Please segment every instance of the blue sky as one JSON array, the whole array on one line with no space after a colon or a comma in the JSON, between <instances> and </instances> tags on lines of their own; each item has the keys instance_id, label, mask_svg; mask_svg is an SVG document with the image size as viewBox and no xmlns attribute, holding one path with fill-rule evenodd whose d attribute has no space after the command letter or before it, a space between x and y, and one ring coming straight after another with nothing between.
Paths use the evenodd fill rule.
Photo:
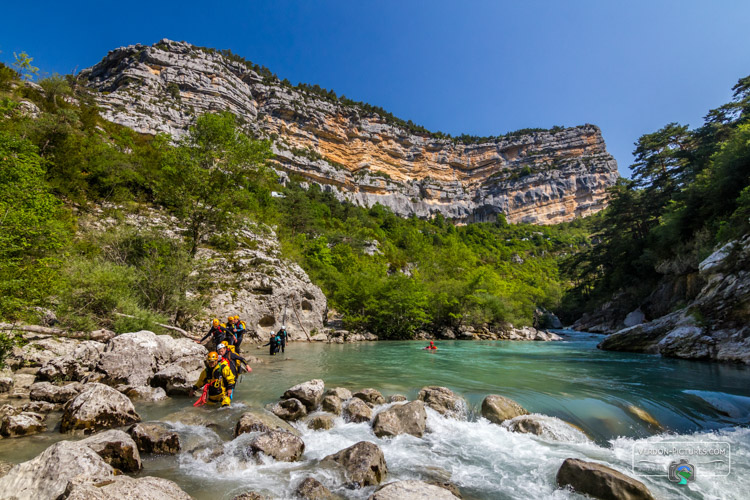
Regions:
<instances>
[{"instance_id":1,"label":"blue sky","mask_svg":"<svg viewBox=\"0 0 750 500\"><path fill-rule=\"evenodd\" d=\"M698 126L708 110L730 100L732 84L750 73L750 4L747 0L697 1L690 0L658 1L454 1L279 1L227 2L34 2L34 13L17 1L3 7L5 21L0 32L0 60L11 61L13 52L27 51L44 72L69 73L95 64L114 47L138 43L151 44L164 37L217 48L227 48L295 83L301 81L333 89L340 95L378 105L404 119L452 134L495 135L522 128L593 123L601 127L610 152L618 159L621 175L629 175L634 140L672 121Z\"/></svg>"}]
</instances>

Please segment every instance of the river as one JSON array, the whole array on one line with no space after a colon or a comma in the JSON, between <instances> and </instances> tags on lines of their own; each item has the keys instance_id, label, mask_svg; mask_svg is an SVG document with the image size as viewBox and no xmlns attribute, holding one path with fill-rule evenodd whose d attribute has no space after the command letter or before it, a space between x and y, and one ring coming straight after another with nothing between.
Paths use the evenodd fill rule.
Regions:
<instances>
[{"instance_id":1,"label":"river","mask_svg":"<svg viewBox=\"0 0 750 500\"><path fill-rule=\"evenodd\" d=\"M317 467L317 460L364 439L375 442L384 450L391 480L412 478L449 479L460 487L466 498L526 499L531 498L568 498L577 496L555 488L555 473L567 456L602 462L633 476L634 449L651 449L660 441L680 442L685 448L727 442L731 448L731 471L704 466L699 456L690 458L697 470L695 482L677 486L664 475L671 458L659 458L659 475L638 476L657 498L747 498L750 481L750 369L742 366L667 359L654 356L596 350L600 336L564 331L565 342L438 342L437 352L422 351L420 342L383 342L348 344L290 344L285 354L270 358L265 350L250 352L269 361L255 366L252 374L242 377L231 409L201 409L219 422L217 430L174 423L186 450L216 448L212 457L185 451L176 457L144 457L144 474L171 478L197 499L228 499L245 491L258 491L275 498L290 498L295 485L310 474L331 488L342 481L335 470ZM244 459L242 451L252 437L246 434L232 440L231 430L244 409L274 402L288 387L313 378L324 379L326 387L377 388L386 396L399 392L413 400L423 385L447 386L467 399L469 421L446 419L428 410L428 433L421 439L406 435L391 439L376 439L368 424L346 423L339 417L333 430L315 432L298 425L307 448L300 463L253 463ZM582 429L591 439L582 439L560 423L558 440L511 432L478 417L481 401L487 394L500 394L514 399L531 412L557 417ZM31 458L62 435L50 432L32 437L0 441L0 458L16 462ZM136 407L144 420L168 420L170 414L191 404L186 398L172 398L166 401ZM368 498L373 488L333 491L348 498Z\"/></svg>"}]
</instances>

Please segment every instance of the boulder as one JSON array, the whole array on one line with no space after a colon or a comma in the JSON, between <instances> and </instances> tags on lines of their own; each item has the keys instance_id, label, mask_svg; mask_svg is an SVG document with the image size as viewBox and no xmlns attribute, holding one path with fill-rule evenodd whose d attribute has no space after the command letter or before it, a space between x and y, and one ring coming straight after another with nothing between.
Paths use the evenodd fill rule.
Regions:
<instances>
[{"instance_id":1,"label":"boulder","mask_svg":"<svg viewBox=\"0 0 750 500\"><path fill-rule=\"evenodd\" d=\"M609 467L596 463L588 462L572 458L567 458L558 471L556 478L559 487L568 487L578 493L588 495L593 498L610 500L653 500L653 497L644 484Z\"/></svg>"},{"instance_id":2,"label":"boulder","mask_svg":"<svg viewBox=\"0 0 750 500\"><path fill-rule=\"evenodd\" d=\"M279 431L269 431L258 436L251 441L249 447L253 454L262 453L279 461L293 462L299 460L303 453L305 448L304 442L299 437L287 432Z\"/></svg>"},{"instance_id":3,"label":"boulder","mask_svg":"<svg viewBox=\"0 0 750 500\"><path fill-rule=\"evenodd\" d=\"M126 425L140 421L140 417L136 412L129 398L110 387L102 384L87 384L81 393L65 405L60 427L62 432L81 430L87 433L102 429Z\"/></svg>"},{"instance_id":4,"label":"boulder","mask_svg":"<svg viewBox=\"0 0 750 500\"><path fill-rule=\"evenodd\" d=\"M389 403L399 402L408 401L408 399L406 396L399 394L394 394L389 397L388 400Z\"/></svg>"},{"instance_id":5,"label":"boulder","mask_svg":"<svg viewBox=\"0 0 750 500\"><path fill-rule=\"evenodd\" d=\"M343 416L347 421L356 423L367 422L372 419L372 410L365 402L358 398L351 398L348 404L343 411Z\"/></svg>"},{"instance_id":6,"label":"boulder","mask_svg":"<svg viewBox=\"0 0 750 500\"><path fill-rule=\"evenodd\" d=\"M585 442L590 440L583 431L576 427L558 418L544 415L534 414L529 415L522 415L505 421L502 425L512 432L527 433L558 441L575 442Z\"/></svg>"},{"instance_id":7,"label":"boulder","mask_svg":"<svg viewBox=\"0 0 750 500\"><path fill-rule=\"evenodd\" d=\"M5 416L0 424L0 434L5 437L14 437L30 435L46 431L45 416L38 413L27 412L23 412L18 414Z\"/></svg>"},{"instance_id":8,"label":"boulder","mask_svg":"<svg viewBox=\"0 0 750 500\"><path fill-rule=\"evenodd\" d=\"M464 415L466 410L464 400L447 388L436 386L423 387L417 398L422 401L428 406L444 416L457 417Z\"/></svg>"},{"instance_id":9,"label":"boulder","mask_svg":"<svg viewBox=\"0 0 750 500\"><path fill-rule=\"evenodd\" d=\"M346 401L352 397L352 394L350 390L342 387L337 387L328 390L324 395L331 395L337 397L342 401Z\"/></svg>"},{"instance_id":10,"label":"boulder","mask_svg":"<svg viewBox=\"0 0 750 500\"><path fill-rule=\"evenodd\" d=\"M338 397L334 395L327 395L322 399L321 406L322 410L336 415L340 415L342 410L342 400Z\"/></svg>"},{"instance_id":11,"label":"boulder","mask_svg":"<svg viewBox=\"0 0 750 500\"><path fill-rule=\"evenodd\" d=\"M412 402L394 406L377 414L374 419L372 425L375 435L379 437L392 437L406 433L418 437L422 437L425 431L426 425L426 413L423 401L412 401Z\"/></svg>"},{"instance_id":12,"label":"boulder","mask_svg":"<svg viewBox=\"0 0 750 500\"><path fill-rule=\"evenodd\" d=\"M307 423L308 428L315 430L328 430L334 428L334 422L332 417L328 415L318 415L309 419Z\"/></svg>"},{"instance_id":13,"label":"boulder","mask_svg":"<svg viewBox=\"0 0 750 500\"><path fill-rule=\"evenodd\" d=\"M123 391L131 400L138 400L142 402L158 402L167 399L167 394L163 388L159 387L140 386L138 387L130 387Z\"/></svg>"},{"instance_id":14,"label":"boulder","mask_svg":"<svg viewBox=\"0 0 750 500\"><path fill-rule=\"evenodd\" d=\"M191 426L200 426L213 429L219 428L218 422L208 413L192 406L188 406L178 411L169 414L159 419L164 422L171 422Z\"/></svg>"},{"instance_id":15,"label":"boulder","mask_svg":"<svg viewBox=\"0 0 750 500\"><path fill-rule=\"evenodd\" d=\"M385 478L387 474L387 467L383 453L379 447L373 443L365 441L361 441L350 447L331 455L325 457L322 462L332 462L337 464L343 468L347 477L348 482L348 486L358 488L380 484Z\"/></svg>"},{"instance_id":16,"label":"boulder","mask_svg":"<svg viewBox=\"0 0 750 500\"><path fill-rule=\"evenodd\" d=\"M33 401L44 401L52 403L65 403L80 394L84 387L81 383L75 382L60 386L54 385L49 382L39 382L32 385L30 389L30 399Z\"/></svg>"},{"instance_id":17,"label":"boulder","mask_svg":"<svg viewBox=\"0 0 750 500\"><path fill-rule=\"evenodd\" d=\"M286 399L296 399L303 403L307 411L312 411L318 407L322 399L324 390L324 381L319 379L315 379L294 386L286 391L281 398Z\"/></svg>"},{"instance_id":18,"label":"boulder","mask_svg":"<svg viewBox=\"0 0 750 500\"><path fill-rule=\"evenodd\" d=\"M481 407L481 413L483 417L496 424L500 424L504 421L522 415L527 415L528 411L511 399L498 395L488 395L483 401Z\"/></svg>"},{"instance_id":19,"label":"boulder","mask_svg":"<svg viewBox=\"0 0 750 500\"><path fill-rule=\"evenodd\" d=\"M0 461L0 477L2 477L6 475L15 465L16 464L8 462L1 460Z\"/></svg>"},{"instance_id":20,"label":"boulder","mask_svg":"<svg viewBox=\"0 0 750 500\"><path fill-rule=\"evenodd\" d=\"M58 403L52 403L44 401L32 401L23 405L21 408L22 411L27 412L46 414L54 411L58 411L62 409L63 405Z\"/></svg>"},{"instance_id":21,"label":"boulder","mask_svg":"<svg viewBox=\"0 0 750 500\"><path fill-rule=\"evenodd\" d=\"M243 433L258 432L268 432L274 430L286 431L299 437L299 432L293 427L285 421L273 414L262 410L250 410L242 415L235 427L234 433L235 437Z\"/></svg>"},{"instance_id":22,"label":"boulder","mask_svg":"<svg viewBox=\"0 0 750 500\"><path fill-rule=\"evenodd\" d=\"M70 380L81 381L87 373L94 369L101 356L105 346L103 343L94 341L84 341L75 346L72 352L64 356L53 358L42 365L37 375L39 380Z\"/></svg>"},{"instance_id":23,"label":"boulder","mask_svg":"<svg viewBox=\"0 0 750 500\"><path fill-rule=\"evenodd\" d=\"M454 500L462 497L456 495L448 489L440 486L417 480L406 480L386 484L376 490L369 500Z\"/></svg>"},{"instance_id":24,"label":"boulder","mask_svg":"<svg viewBox=\"0 0 750 500\"><path fill-rule=\"evenodd\" d=\"M14 379L9 376L2 376L0 379L0 393L6 393L10 392L13 388L14 383Z\"/></svg>"},{"instance_id":25,"label":"boulder","mask_svg":"<svg viewBox=\"0 0 750 500\"><path fill-rule=\"evenodd\" d=\"M295 497L307 500L336 500L338 497L332 494L328 488L312 477L308 477L299 484L295 490Z\"/></svg>"},{"instance_id":26,"label":"boulder","mask_svg":"<svg viewBox=\"0 0 750 500\"><path fill-rule=\"evenodd\" d=\"M164 389L168 395L188 395L194 383L200 375L194 376L179 364L170 364L154 374L151 380L151 386Z\"/></svg>"},{"instance_id":27,"label":"boulder","mask_svg":"<svg viewBox=\"0 0 750 500\"><path fill-rule=\"evenodd\" d=\"M139 451L135 441L126 433L120 430L109 430L79 441L93 450L107 462L111 466L124 472L138 472L142 467Z\"/></svg>"},{"instance_id":28,"label":"boulder","mask_svg":"<svg viewBox=\"0 0 750 500\"><path fill-rule=\"evenodd\" d=\"M380 392L376 390L371 388L367 388L357 392L353 394L353 397L358 398L370 404L375 405L385 404L385 399Z\"/></svg>"},{"instance_id":29,"label":"boulder","mask_svg":"<svg viewBox=\"0 0 750 500\"><path fill-rule=\"evenodd\" d=\"M133 500L191 500L192 497L185 492L174 482L166 479L148 476L136 478L121 475L102 480L93 480L86 478L76 479L69 483L61 500L120 500L124 499Z\"/></svg>"},{"instance_id":30,"label":"boulder","mask_svg":"<svg viewBox=\"0 0 750 500\"><path fill-rule=\"evenodd\" d=\"M236 496L231 500L266 500L267 497L255 492L246 492Z\"/></svg>"},{"instance_id":31,"label":"boulder","mask_svg":"<svg viewBox=\"0 0 750 500\"><path fill-rule=\"evenodd\" d=\"M139 423L130 427L127 432L136 444L139 451L144 453L155 454L175 455L179 452L181 447L179 437L177 433L169 430L163 424L157 423Z\"/></svg>"},{"instance_id":32,"label":"boulder","mask_svg":"<svg viewBox=\"0 0 750 500\"><path fill-rule=\"evenodd\" d=\"M278 417L287 421L295 421L300 419L307 415L307 411L305 405L297 399L285 399L276 404L271 408L271 412Z\"/></svg>"},{"instance_id":33,"label":"boulder","mask_svg":"<svg viewBox=\"0 0 750 500\"><path fill-rule=\"evenodd\" d=\"M56 499L63 494L69 481L77 476L84 476L99 479L114 479L114 469L96 453L88 447L78 442L61 441L49 447L36 457L12 468L4 477L0 478L0 492L11 492L19 499Z\"/></svg>"}]
</instances>

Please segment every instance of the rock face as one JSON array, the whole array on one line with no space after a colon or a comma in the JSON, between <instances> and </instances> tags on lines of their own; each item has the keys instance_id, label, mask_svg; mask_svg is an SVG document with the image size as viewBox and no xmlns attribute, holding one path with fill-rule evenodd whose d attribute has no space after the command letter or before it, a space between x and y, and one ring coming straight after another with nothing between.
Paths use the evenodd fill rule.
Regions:
<instances>
[{"instance_id":1,"label":"rock face","mask_svg":"<svg viewBox=\"0 0 750 500\"><path fill-rule=\"evenodd\" d=\"M559 487L569 487L578 493L585 494L597 499L616 500L653 500L653 497L647 488L642 483L615 470L600 464L582 461L577 459L569 458L561 466L555 478Z\"/></svg>"},{"instance_id":2,"label":"rock face","mask_svg":"<svg viewBox=\"0 0 750 500\"><path fill-rule=\"evenodd\" d=\"M511 419L520 415L525 415L529 413L526 410L513 400L499 395L489 395L482 401L481 412L482 416L494 423L501 424L506 420Z\"/></svg>"},{"instance_id":3,"label":"rock face","mask_svg":"<svg viewBox=\"0 0 750 500\"><path fill-rule=\"evenodd\" d=\"M285 392L282 397L284 399L296 399L303 403L308 411L312 411L318 407L322 399L324 390L324 380L316 379L296 385Z\"/></svg>"},{"instance_id":4,"label":"rock face","mask_svg":"<svg viewBox=\"0 0 750 500\"><path fill-rule=\"evenodd\" d=\"M307 477L295 490L295 497L307 500L335 500L338 498L333 495L327 487L312 477Z\"/></svg>"},{"instance_id":5,"label":"rock face","mask_svg":"<svg viewBox=\"0 0 750 500\"><path fill-rule=\"evenodd\" d=\"M0 492L12 492L19 499L57 499L64 492L69 481L79 475L93 478L108 479L113 478L114 470L96 453L88 447L79 443L67 441L61 441L51 446L35 458L14 467L4 477L0 478Z\"/></svg>"},{"instance_id":6,"label":"rock face","mask_svg":"<svg viewBox=\"0 0 750 500\"><path fill-rule=\"evenodd\" d=\"M307 412L305 406L298 400L294 398L283 400L276 404L271 408L271 412L278 417L287 421L296 421L306 416Z\"/></svg>"},{"instance_id":7,"label":"rock face","mask_svg":"<svg viewBox=\"0 0 750 500\"><path fill-rule=\"evenodd\" d=\"M304 443L301 438L290 433L274 430L262 434L253 439L249 446L254 454L262 453L279 461L293 462L299 460L303 453L305 448Z\"/></svg>"},{"instance_id":8,"label":"rock face","mask_svg":"<svg viewBox=\"0 0 750 500\"><path fill-rule=\"evenodd\" d=\"M372 409L363 401L357 398L352 398L344 409L343 414L344 418L348 421L358 423L370 421L372 418Z\"/></svg>"},{"instance_id":9,"label":"rock face","mask_svg":"<svg viewBox=\"0 0 750 500\"><path fill-rule=\"evenodd\" d=\"M87 479L71 481L66 490L62 499L67 500L120 500L124 499L135 500L188 500L192 498L175 483L167 479L152 477L133 478L126 476L116 476L105 480L93 480Z\"/></svg>"},{"instance_id":10,"label":"rock face","mask_svg":"<svg viewBox=\"0 0 750 500\"><path fill-rule=\"evenodd\" d=\"M174 455L178 453L181 447L178 433L168 430L163 424L145 423L139 423L129 428L128 433L136 444L139 451L144 453L157 454Z\"/></svg>"},{"instance_id":11,"label":"rock face","mask_svg":"<svg viewBox=\"0 0 750 500\"><path fill-rule=\"evenodd\" d=\"M422 437L426 427L426 414L423 401L414 401L401 405L396 405L377 414L372 424L375 435L379 437L391 437L405 433L418 437Z\"/></svg>"},{"instance_id":12,"label":"rock face","mask_svg":"<svg viewBox=\"0 0 750 500\"><path fill-rule=\"evenodd\" d=\"M463 400L449 389L444 387L434 386L422 388L417 398L422 401L428 406L444 416L458 417L465 415L465 404Z\"/></svg>"},{"instance_id":13,"label":"rock face","mask_svg":"<svg viewBox=\"0 0 750 500\"><path fill-rule=\"evenodd\" d=\"M750 270L750 236L746 236L743 240L731 242L719 249L700 264L700 279L704 284L696 298L685 308L662 316L652 321L626 328L608 336L598 347L608 350L656 353L669 357L750 363Z\"/></svg>"},{"instance_id":14,"label":"rock face","mask_svg":"<svg viewBox=\"0 0 750 500\"><path fill-rule=\"evenodd\" d=\"M362 441L337 453L325 457L322 462L333 462L338 464L345 470L350 486L359 488L379 484L384 480L387 474L387 467L384 456L380 448L372 442Z\"/></svg>"},{"instance_id":15,"label":"rock face","mask_svg":"<svg viewBox=\"0 0 750 500\"><path fill-rule=\"evenodd\" d=\"M96 383L86 385L84 390L77 396L66 404L61 422L61 432L81 430L88 434L99 429L115 427L129 424L140 421L140 417L136 412L129 398L108 386Z\"/></svg>"},{"instance_id":16,"label":"rock face","mask_svg":"<svg viewBox=\"0 0 750 500\"><path fill-rule=\"evenodd\" d=\"M243 433L256 432L267 432L275 430L285 431L295 435L299 436L299 432L293 427L286 422L275 415L261 410L250 410L242 415L235 427L234 433L235 437Z\"/></svg>"},{"instance_id":17,"label":"rock face","mask_svg":"<svg viewBox=\"0 0 750 500\"><path fill-rule=\"evenodd\" d=\"M512 222L557 223L599 211L606 205L606 189L618 179L616 162L606 149L600 130L592 125L545 131L523 131L471 144L409 129L407 125L357 105L326 98L307 90L292 88L249 64L222 55L215 51L165 39L152 46L135 45L112 50L100 63L81 72L80 82L93 90L104 117L143 133L163 132L179 137L200 113L225 109L240 117L250 131L273 139L276 169L285 176L295 173L332 191L336 196L367 207L379 202L399 215L427 217L441 212L446 217L470 221L492 220L501 212Z\"/></svg>"},{"instance_id":18,"label":"rock face","mask_svg":"<svg viewBox=\"0 0 750 500\"><path fill-rule=\"evenodd\" d=\"M113 467L119 469L124 472L138 472L142 467L139 451L135 442L129 435L122 431L118 430L111 430L94 435L79 442L85 445L94 451Z\"/></svg>"},{"instance_id":19,"label":"rock face","mask_svg":"<svg viewBox=\"0 0 750 500\"><path fill-rule=\"evenodd\" d=\"M370 498L370 500L450 500L460 498L456 496L450 491L439 486L416 480L407 480L387 484L378 489Z\"/></svg>"},{"instance_id":20,"label":"rock face","mask_svg":"<svg viewBox=\"0 0 750 500\"><path fill-rule=\"evenodd\" d=\"M374 405L379 405L385 403L385 399L382 394L378 391L369 387L368 389L364 389L353 394L353 397L359 398L367 403Z\"/></svg>"}]
</instances>

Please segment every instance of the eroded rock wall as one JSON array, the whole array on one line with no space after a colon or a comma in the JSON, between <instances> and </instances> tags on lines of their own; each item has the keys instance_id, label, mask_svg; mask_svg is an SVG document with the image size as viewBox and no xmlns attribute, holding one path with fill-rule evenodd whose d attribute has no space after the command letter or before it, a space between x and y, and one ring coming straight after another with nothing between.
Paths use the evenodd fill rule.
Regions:
<instances>
[{"instance_id":1,"label":"eroded rock wall","mask_svg":"<svg viewBox=\"0 0 750 500\"><path fill-rule=\"evenodd\" d=\"M285 177L295 173L334 192L337 196L363 206L386 205L399 215L431 216L437 213L466 222L492 220L501 212L511 222L556 223L597 212L606 206L606 189L618 178L616 162L607 151L599 128L592 125L515 135L479 144L466 145L450 139L439 139L426 134L415 134L360 106L351 106L282 84L275 78L259 74L250 65L186 43L163 40L153 46L134 45L113 50L99 63L81 73L81 81L95 92L104 117L143 133L166 133L178 138L200 114L209 111L231 110L252 133L273 139L276 168Z\"/></svg>"}]
</instances>

